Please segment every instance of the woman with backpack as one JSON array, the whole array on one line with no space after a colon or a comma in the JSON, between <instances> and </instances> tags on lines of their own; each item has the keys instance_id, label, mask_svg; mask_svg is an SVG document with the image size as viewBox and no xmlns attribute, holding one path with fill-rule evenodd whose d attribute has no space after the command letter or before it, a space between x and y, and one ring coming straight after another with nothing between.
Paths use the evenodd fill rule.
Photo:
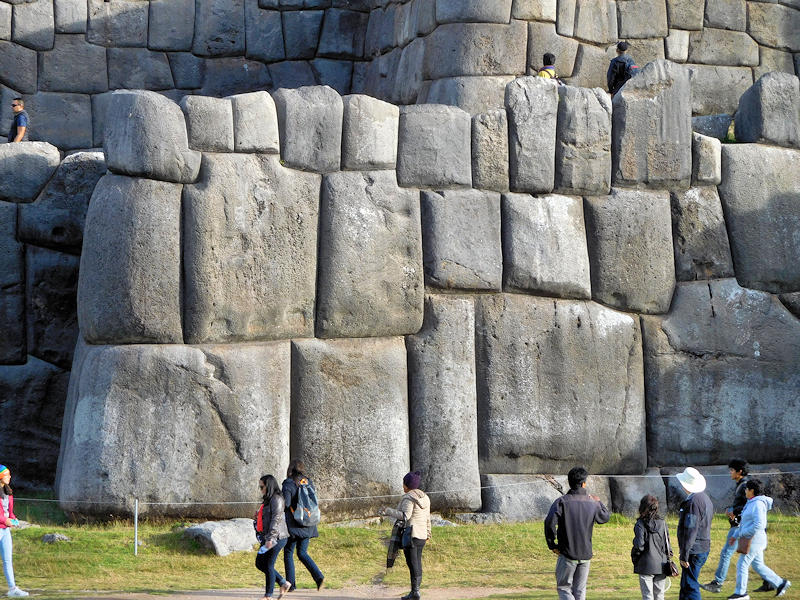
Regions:
<instances>
[{"instance_id":1,"label":"woman with backpack","mask_svg":"<svg viewBox=\"0 0 800 600\"><path fill-rule=\"evenodd\" d=\"M648 494L641 499L639 507L639 517L635 524L633 546L631 553L635 573L639 575L640 586L643 600L664 600L665 593L671 585L669 580L670 570L670 558L672 554L667 526L665 520L658 515L659 503L657 498Z\"/></svg>"},{"instance_id":2,"label":"woman with backpack","mask_svg":"<svg viewBox=\"0 0 800 600\"><path fill-rule=\"evenodd\" d=\"M6 596L13 597L25 597L30 595L16 586L13 569L11 528L18 526L19 522L13 512L13 493L10 487L11 471L5 466L0 464L0 555L2 559L4 574L6 578L9 590Z\"/></svg>"},{"instance_id":3,"label":"woman with backpack","mask_svg":"<svg viewBox=\"0 0 800 600\"><path fill-rule=\"evenodd\" d=\"M258 569L265 573L266 580L264 600L271 600L276 580L280 585L278 598L282 598L291 586L274 568L278 555L286 544L289 537L284 512L285 506L281 490L274 476L269 474L260 477L259 488L263 497L263 502L256 514L254 524L257 539L261 545L256 556L255 564Z\"/></svg>"},{"instance_id":4,"label":"woman with backpack","mask_svg":"<svg viewBox=\"0 0 800 600\"><path fill-rule=\"evenodd\" d=\"M300 561L310 573L319 591L324 586L324 575L308 553L308 548L311 538L318 537L317 523L320 518L312 516L308 519L308 513L313 513L315 508L318 516L318 508L315 489L310 478L304 474L305 468L303 461L294 458L289 465L286 478L282 484L282 493L286 508L286 519L288 527L289 538L284 550L284 564L286 577L291 586L290 591L294 590L296 586L295 571L293 555L296 547L297 556ZM306 514L298 520L295 515L298 508Z\"/></svg>"}]
</instances>

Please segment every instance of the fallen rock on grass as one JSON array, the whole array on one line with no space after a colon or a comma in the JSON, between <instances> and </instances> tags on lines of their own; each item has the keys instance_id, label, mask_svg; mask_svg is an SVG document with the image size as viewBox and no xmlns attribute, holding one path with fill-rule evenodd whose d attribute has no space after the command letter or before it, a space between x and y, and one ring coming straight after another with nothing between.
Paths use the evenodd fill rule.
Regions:
<instances>
[{"instance_id":1,"label":"fallen rock on grass","mask_svg":"<svg viewBox=\"0 0 800 600\"><path fill-rule=\"evenodd\" d=\"M183 537L196 540L202 545L220 556L225 556L233 552L242 551L252 551L256 540L254 532L252 519L241 518L219 521L209 521L186 528L183 533Z\"/></svg>"},{"instance_id":2,"label":"fallen rock on grass","mask_svg":"<svg viewBox=\"0 0 800 600\"><path fill-rule=\"evenodd\" d=\"M71 541L69 537L65 535L57 533L50 533L42 536L41 541L44 543L51 544L59 542L67 542Z\"/></svg>"}]
</instances>

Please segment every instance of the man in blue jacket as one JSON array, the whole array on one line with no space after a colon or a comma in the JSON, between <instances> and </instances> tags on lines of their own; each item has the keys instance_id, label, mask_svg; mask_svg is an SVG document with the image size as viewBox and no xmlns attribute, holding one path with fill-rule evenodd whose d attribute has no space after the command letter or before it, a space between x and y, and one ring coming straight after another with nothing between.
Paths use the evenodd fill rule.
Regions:
<instances>
[{"instance_id":1,"label":"man in blue jacket","mask_svg":"<svg viewBox=\"0 0 800 600\"><path fill-rule=\"evenodd\" d=\"M700 591L699 574L707 559L710 549L710 533L714 510L713 504L705 492L706 484L705 478L694 467L689 467L675 476L689 496L680 504L677 534L680 551L679 555L682 572L680 586L679 600L702 600Z\"/></svg>"},{"instance_id":2,"label":"man in blue jacket","mask_svg":"<svg viewBox=\"0 0 800 600\"><path fill-rule=\"evenodd\" d=\"M610 63L607 73L607 83L609 92L613 97L625 83L628 80L637 73L638 69L632 57L626 53L629 46L627 42L622 41L617 44L617 56Z\"/></svg>"}]
</instances>

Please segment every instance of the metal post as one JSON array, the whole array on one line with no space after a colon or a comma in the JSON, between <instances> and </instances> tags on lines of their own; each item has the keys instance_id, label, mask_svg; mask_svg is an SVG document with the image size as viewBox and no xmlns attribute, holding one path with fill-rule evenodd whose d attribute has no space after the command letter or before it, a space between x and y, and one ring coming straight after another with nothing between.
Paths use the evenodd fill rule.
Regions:
<instances>
[{"instance_id":1,"label":"metal post","mask_svg":"<svg viewBox=\"0 0 800 600\"><path fill-rule=\"evenodd\" d=\"M134 501L134 555L138 557L138 518L139 502L137 497Z\"/></svg>"}]
</instances>

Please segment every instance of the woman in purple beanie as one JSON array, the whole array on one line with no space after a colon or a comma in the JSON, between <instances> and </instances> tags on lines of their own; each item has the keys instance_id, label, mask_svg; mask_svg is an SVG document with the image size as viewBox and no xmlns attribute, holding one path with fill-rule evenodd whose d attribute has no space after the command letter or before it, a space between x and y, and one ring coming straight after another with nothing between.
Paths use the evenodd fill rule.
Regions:
<instances>
[{"instance_id":1,"label":"woman in purple beanie","mask_svg":"<svg viewBox=\"0 0 800 600\"><path fill-rule=\"evenodd\" d=\"M7 596L12 597L25 597L30 595L16 586L13 570L11 528L20 525L13 512L13 492L9 485L11 478L11 471L5 466L0 464L0 557L2 557L3 569L9 588Z\"/></svg>"}]
</instances>

